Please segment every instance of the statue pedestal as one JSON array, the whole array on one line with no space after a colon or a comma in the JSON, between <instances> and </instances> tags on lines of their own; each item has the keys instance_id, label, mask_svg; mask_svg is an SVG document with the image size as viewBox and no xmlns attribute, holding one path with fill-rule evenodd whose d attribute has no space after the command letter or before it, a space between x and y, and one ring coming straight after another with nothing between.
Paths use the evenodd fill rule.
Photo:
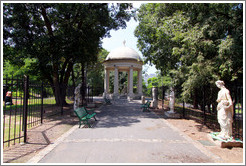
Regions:
<instances>
[{"instance_id":1,"label":"statue pedestal","mask_svg":"<svg viewBox=\"0 0 246 166\"><path fill-rule=\"evenodd\" d=\"M154 108L158 108L158 100L153 99L155 100L152 101L152 107Z\"/></svg>"},{"instance_id":2,"label":"statue pedestal","mask_svg":"<svg viewBox=\"0 0 246 166\"><path fill-rule=\"evenodd\" d=\"M142 104L145 104L145 96L142 96L141 98Z\"/></svg>"},{"instance_id":3,"label":"statue pedestal","mask_svg":"<svg viewBox=\"0 0 246 166\"><path fill-rule=\"evenodd\" d=\"M244 148L243 147L243 142L241 140L232 138L232 137L228 139L223 139L217 136L220 133L218 132L212 132L214 133L209 133L208 136L209 139L218 146L222 148L240 147Z\"/></svg>"}]
</instances>

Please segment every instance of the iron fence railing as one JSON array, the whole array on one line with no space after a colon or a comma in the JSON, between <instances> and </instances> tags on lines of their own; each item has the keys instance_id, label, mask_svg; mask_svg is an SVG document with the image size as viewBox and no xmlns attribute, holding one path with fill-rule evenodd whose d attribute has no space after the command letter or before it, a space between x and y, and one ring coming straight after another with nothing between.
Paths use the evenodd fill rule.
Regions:
<instances>
[{"instance_id":1,"label":"iron fence railing","mask_svg":"<svg viewBox=\"0 0 246 166\"><path fill-rule=\"evenodd\" d=\"M23 129L24 129L23 120L24 119L23 114L24 116L23 110L24 112L23 107L18 105L19 103L23 103L23 87L24 87L23 83L23 79L19 78L15 78L11 77L13 78L9 78L3 79L3 92L4 94L3 99L7 101L7 97L6 95L8 91L12 92L9 105L7 105L4 101L3 108L3 136L3 140L4 146L10 146L10 142L14 144L18 142L22 142L24 138Z\"/></svg>"},{"instance_id":2,"label":"iron fence railing","mask_svg":"<svg viewBox=\"0 0 246 166\"><path fill-rule=\"evenodd\" d=\"M175 111L180 114L180 118L192 119L196 119L197 120L201 123L216 131L220 131L220 126L218 122L217 117L216 105L214 104L204 104L199 108L201 109L194 109L185 105L187 105L191 106L191 104L188 104L184 102L179 104L175 103L182 106L178 108L177 107ZM230 89L231 95L234 105L233 129L233 137L243 140L243 91L243 87L241 86L235 86ZM165 97L167 93L168 89L168 87L158 87L159 97L160 100L162 100L162 108L163 108ZM203 103L206 103L206 97L204 94L203 99L202 98ZM206 89L203 89L205 95L205 93Z\"/></svg>"},{"instance_id":3,"label":"iron fence railing","mask_svg":"<svg viewBox=\"0 0 246 166\"><path fill-rule=\"evenodd\" d=\"M27 142L27 130L42 123L44 118L47 118L56 114L63 114L63 106L58 106L56 103L55 98L53 94L52 87L41 82L34 82L30 81L28 76L21 78L13 78L13 75L12 78L3 78L3 111L3 141L4 147L8 147L17 143L23 142ZM66 87L67 90L66 101L72 103L73 101L73 87ZM5 102L10 99L7 95L6 97L7 92L11 92L11 98L10 103Z\"/></svg>"}]
</instances>

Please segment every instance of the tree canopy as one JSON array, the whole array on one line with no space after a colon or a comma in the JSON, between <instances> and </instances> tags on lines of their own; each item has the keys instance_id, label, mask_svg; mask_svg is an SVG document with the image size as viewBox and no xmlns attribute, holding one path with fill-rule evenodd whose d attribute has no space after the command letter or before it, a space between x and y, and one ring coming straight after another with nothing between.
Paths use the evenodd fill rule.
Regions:
<instances>
[{"instance_id":1,"label":"tree canopy","mask_svg":"<svg viewBox=\"0 0 246 166\"><path fill-rule=\"evenodd\" d=\"M3 3L3 25L4 61L8 61L19 66L24 65L25 58L36 59L35 63L30 66L31 71L42 79L46 80L50 85L54 87L54 93L58 104L65 101L64 89L68 82L69 77L75 63L80 63L84 65L89 65L97 60L97 55L101 47L101 39L110 35L109 31L112 29L126 28L126 21L129 21L134 12L131 4L122 3L118 4L96 3L23 3Z\"/></svg>"},{"instance_id":2,"label":"tree canopy","mask_svg":"<svg viewBox=\"0 0 246 166\"><path fill-rule=\"evenodd\" d=\"M150 62L156 65L163 75L170 74L174 80L174 84L178 89L182 88L182 97L187 100L193 96L197 99L201 93L196 93L201 89L206 88L215 89L214 81L218 79L224 80L226 84L230 85L235 83L242 84L243 72L243 5L239 3L169 3L149 3L141 6L137 17L139 24L135 31L135 35L138 39L138 47L146 59L146 62ZM212 94L207 93L208 96Z\"/></svg>"}]
</instances>

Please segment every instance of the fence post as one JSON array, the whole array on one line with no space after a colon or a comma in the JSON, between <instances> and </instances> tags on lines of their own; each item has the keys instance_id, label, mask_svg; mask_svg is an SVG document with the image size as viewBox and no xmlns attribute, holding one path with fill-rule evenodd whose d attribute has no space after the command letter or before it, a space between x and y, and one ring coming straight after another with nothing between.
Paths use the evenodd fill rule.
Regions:
<instances>
[{"instance_id":1,"label":"fence post","mask_svg":"<svg viewBox=\"0 0 246 166\"><path fill-rule=\"evenodd\" d=\"M63 100L61 103L61 114L62 116L64 111L63 110Z\"/></svg>"},{"instance_id":2,"label":"fence post","mask_svg":"<svg viewBox=\"0 0 246 166\"><path fill-rule=\"evenodd\" d=\"M61 86L63 87L59 89L62 89L62 94L61 107L61 115L63 115L63 98L65 94L64 94L63 90L64 92L64 85L62 84ZM67 99L65 98L64 98L65 101Z\"/></svg>"},{"instance_id":3,"label":"fence post","mask_svg":"<svg viewBox=\"0 0 246 166\"><path fill-rule=\"evenodd\" d=\"M233 119L234 121L236 117L235 113L236 115L236 110L237 96L237 86L235 86L234 89L234 96L233 109L234 113L233 111Z\"/></svg>"},{"instance_id":4,"label":"fence post","mask_svg":"<svg viewBox=\"0 0 246 166\"><path fill-rule=\"evenodd\" d=\"M164 104L165 94L165 90L163 85L162 88L162 109L164 109Z\"/></svg>"},{"instance_id":5,"label":"fence post","mask_svg":"<svg viewBox=\"0 0 246 166\"><path fill-rule=\"evenodd\" d=\"M206 121L206 115L205 102L205 86L203 86L203 104L202 108L204 116L204 122L203 122L205 125Z\"/></svg>"},{"instance_id":6,"label":"fence post","mask_svg":"<svg viewBox=\"0 0 246 166\"><path fill-rule=\"evenodd\" d=\"M91 92L92 102L93 102L94 91L93 90L93 85L91 88Z\"/></svg>"},{"instance_id":7,"label":"fence post","mask_svg":"<svg viewBox=\"0 0 246 166\"><path fill-rule=\"evenodd\" d=\"M29 85L29 76L24 75L24 103L23 101L24 107L24 141L26 144L27 140L27 124L28 108L28 95L29 91L28 93Z\"/></svg>"},{"instance_id":8,"label":"fence post","mask_svg":"<svg viewBox=\"0 0 246 166\"><path fill-rule=\"evenodd\" d=\"M41 125L43 122L43 112L44 114L43 107L43 98L44 90L43 86L43 82L42 80L41 89Z\"/></svg>"},{"instance_id":9,"label":"fence post","mask_svg":"<svg viewBox=\"0 0 246 166\"><path fill-rule=\"evenodd\" d=\"M183 99L183 118L185 118L185 103Z\"/></svg>"},{"instance_id":10,"label":"fence post","mask_svg":"<svg viewBox=\"0 0 246 166\"><path fill-rule=\"evenodd\" d=\"M86 103L90 103L90 87L88 86L86 90L87 96L87 100L88 102Z\"/></svg>"}]
</instances>

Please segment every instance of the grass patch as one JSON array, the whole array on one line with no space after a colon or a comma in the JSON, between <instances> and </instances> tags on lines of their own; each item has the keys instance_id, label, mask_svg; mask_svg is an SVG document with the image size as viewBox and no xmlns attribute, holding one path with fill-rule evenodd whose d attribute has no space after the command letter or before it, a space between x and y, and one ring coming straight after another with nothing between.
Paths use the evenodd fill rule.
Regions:
<instances>
[{"instance_id":1,"label":"grass patch","mask_svg":"<svg viewBox=\"0 0 246 166\"><path fill-rule=\"evenodd\" d=\"M19 104L8 106L3 106L4 115L4 119L2 120L2 124L4 128L3 130L4 134L4 141L14 139L18 137L22 137L24 133L23 132L23 103L17 103ZM28 103L28 107L27 124L28 129L32 128L38 124L40 124L41 116L41 99L30 99ZM56 110L58 108L53 106L56 104L56 103L54 98L47 98L43 100L43 106L44 110L48 108L51 112ZM23 142L23 138L20 138L20 141L19 139L15 140L15 143ZM66 99L67 103L73 103L73 101ZM4 142L4 147L7 147L9 144L7 141L5 144ZM14 144L14 141L10 141L10 146L11 145ZM33 122L35 123L33 124L29 124Z\"/></svg>"},{"instance_id":2,"label":"grass patch","mask_svg":"<svg viewBox=\"0 0 246 166\"><path fill-rule=\"evenodd\" d=\"M5 107L5 102L3 102L3 109L6 110L10 110L19 109L23 107L23 99L13 99L12 102L13 100L14 105L6 105ZM31 107L41 106L42 102L42 101L39 97L39 99L29 99L28 102L28 107L33 108ZM55 105L56 103L55 98L45 98L44 100L43 98L43 104L44 106ZM69 104L73 103L73 101L68 99L66 99L66 102Z\"/></svg>"}]
</instances>

